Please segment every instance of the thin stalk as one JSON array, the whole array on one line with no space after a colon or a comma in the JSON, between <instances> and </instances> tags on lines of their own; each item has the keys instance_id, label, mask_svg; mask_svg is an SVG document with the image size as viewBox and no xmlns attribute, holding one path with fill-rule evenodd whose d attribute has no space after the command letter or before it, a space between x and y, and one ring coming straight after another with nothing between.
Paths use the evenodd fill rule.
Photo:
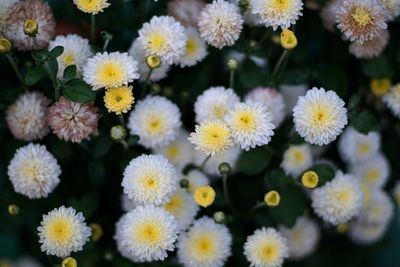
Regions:
<instances>
[{"instance_id":1,"label":"thin stalk","mask_svg":"<svg viewBox=\"0 0 400 267\"><path fill-rule=\"evenodd\" d=\"M281 66L285 59L288 54L288 50L285 49L281 55L272 73L271 78L272 81L275 81L277 75L281 67Z\"/></svg>"},{"instance_id":2,"label":"thin stalk","mask_svg":"<svg viewBox=\"0 0 400 267\"><path fill-rule=\"evenodd\" d=\"M58 81L56 80L58 79L53 79L53 77L51 73L50 68L47 62L45 64L46 73L47 72L52 82L54 88L55 96L55 100L57 101L60 95L60 86Z\"/></svg>"},{"instance_id":3,"label":"thin stalk","mask_svg":"<svg viewBox=\"0 0 400 267\"><path fill-rule=\"evenodd\" d=\"M255 204L248 212L249 213L251 213L255 211L260 208L265 206L265 203L263 202L259 202Z\"/></svg>"},{"instance_id":4,"label":"thin stalk","mask_svg":"<svg viewBox=\"0 0 400 267\"><path fill-rule=\"evenodd\" d=\"M234 78L235 70L230 70L230 75L229 84L229 88L234 89Z\"/></svg>"},{"instance_id":5,"label":"thin stalk","mask_svg":"<svg viewBox=\"0 0 400 267\"><path fill-rule=\"evenodd\" d=\"M23 78L22 75L19 70L16 62L12 56L8 53L5 54L13 69L24 88L27 89L27 87Z\"/></svg>"},{"instance_id":6,"label":"thin stalk","mask_svg":"<svg viewBox=\"0 0 400 267\"><path fill-rule=\"evenodd\" d=\"M226 174L222 174L223 184L223 192L225 200L228 206L233 213L238 213L236 209L235 209L233 205L229 194L228 183L228 175Z\"/></svg>"},{"instance_id":7,"label":"thin stalk","mask_svg":"<svg viewBox=\"0 0 400 267\"><path fill-rule=\"evenodd\" d=\"M125 125L125 121L123 115L121 114L119 114L117 115L119 123L124 126Z\"/></svg>"},{"instance_id":8,"label":"thin stalk","mask_svg":"<svg viewBox=\"0 0 400 267\"><path fill-rule=\"evenodd\" d=\"M103 45L102 51L104 51L102 52L106 51L107 48L109 44L110 40L108 39L106 39Z\"/></svg>"},{"instance_id":9,"label":"thin stalk","mask_svg":"<svg viewBox=\"0 0 400 267\"><path fill-rule=\"evenodd\" d=\"M96 27L95 22L95 15L93 14L91 14L91 24L90 39L92 44L94 43L95 39L95 31Z\"/></svg>"},{"instance_id":10,"label":"thin stalk","mask_svg":"<svg viewBox=\"0 0 400 267\"><path fill-rule=\"evenodd\" d=\"M119 142L123 145L124 149L128 149L129 148L129 144L124 140L122 140Z\"/></svg>"},{"instance_id":11,"label":"thin stalk","mask_svg":"<svg viewBox=\"0 0 400 267\"><path fill-rule=\"evenodd\" d=\"M141 93L140 98L141 99L143 99L148 88L150 82L150 78L153 71L153 67L152 69L151 67L146 77L145 84L145 85Z\"/></svg>"},{"instance_id":12,"label":"thin stalk","mask_svg":"<svg viewBox=\"0 0 400 267\"><path fill-rule=\"evenodd\" d=\"M199 168L200 168L201 171L203 171L206 164L211 157L211 155L208 155L203 161Z\"/></svg>"}]
</instances>

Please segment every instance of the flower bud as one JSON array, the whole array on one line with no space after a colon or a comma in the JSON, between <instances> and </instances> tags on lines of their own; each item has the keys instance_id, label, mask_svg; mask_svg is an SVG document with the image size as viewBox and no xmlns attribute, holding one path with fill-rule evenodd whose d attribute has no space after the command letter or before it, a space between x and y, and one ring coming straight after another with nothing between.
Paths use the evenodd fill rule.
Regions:
<instances>
[{"instance_id":1,"label":"flower bud","mask_svg":"<svg viewBox=\"0 0 400 267\"><path fill-rule=\"evenodd\" d=\"M77 267L78 265L77 266L77 262L73 257L70 257L66 258L62 261L61 266L62 267Z\"/></svg>"},{"instance_id":2,"label":"flower bud","mask_svg":"<svg viewBox=\"0 0 400 267\"><path fill-rule=\"evenodd\" d=\"M221 175L225 175L224 174L226 175L230 173L231 171L231 167L228 163L224 162L220 164L219 163L218 169Z\"/></svg>"},{"instance_id":3,"label":"flower bud","mask_svg":"<svg viewBox=\"0 0 400 267\"><path fill-rule=\"evenodd\" d=\"M161 64L161 61L159 57L154 55L153 55L146 57L146 62L149 68L152 69L158 68Z\"/></svg>"},{"instance_id":4,"label":"flower bud","mask_svg":"<svg viewBox=\"0 0 400 267\"><path fill-rule=\"evenodd\" d=\"M110 131L110 135L113 140L117 142L124 140L127 134L125 127L121 125L115 125L117 126L113 126Z\"/></svg>"},{"instance_id":5,"label":"flower bud","mask_svg":"<svg viewBox=\"0 0 400 267\"><path fill-rule=\"evenodd\" d=\"M188 188L189 186L189 181L188 180L183 178L183 179L180 180L180 184L179 182L181 188Z\"/></svg>"},{"instance_id":6,"label":"flower bud","mask_svg":"<svg viewBox=\"0 0 400 267\"><path fill-rule=\"evenodd\" d=\"M36 20L30 19L26 19L28 20L25 20L23 29L25 34L30 37L35 37L37 35L39 26Z\"/></svg>"},{"instance_id":7,"label":"flower bud","mask_svg":"<svg viewBox=\"0 0 400 267\"><path fill-rule=\"evenodd\" d=\"M227 65L229 69L229 70L233 71L237 69L238 67L238 61L234 59L229 59L227 63Z\"/></svg>"},{"instance_id":8,"label":"flower bud","mask_svg":"<svg viewBox=\"0 0 400 267\"><path fill-rule=\"evenodd\" d=\"M272 190L265 194L264 201L267 205L267 206L271 207L275 207L279 205L280 201L280 195L277 191L273 190Z\"/></svg>"},{"instance_id":9,"label":"flower bud","mask_svg":"<svg viewBox=\"0 0 400 267\"><path fill-rule=\"evenodd\" d=\"M319 179L319 177L317 173L313 171L307 171L302 175L301 179L303 186L309 189L313 189L314 188L318 185Z\"/></svg>"},{"instance_id":10,"label":"flower bud","mask_svg":"<svg viewBox=\"0 0 400 267\"><path fill-rule=\"evenodd\" d=\"M286 29L282 31L280 40L281 44L281 46L285 49L292 49L296 47L298 42L297 43L297 39L293 31Z\"/></svg>"},{"instance_id":11,"label":"flower bud","mask_svg":"<svg viewBox=\"0 0 400 267\"><path fill-rule=\"evenodd\" d=\"M8 207L8 213L13 216L18 215L20 210L20 209L17 205L13 204L10 204Z\"/></svg>"},{"instance_id":12,"label":"flower bud","mask_svg":"<svg viewBox=\"0 0 400 267\"><path fill-rule=\"evenodd\" d=\"M3 38L0 38L0 54L4 54L9 52L11 50L12 46L11 42L7 39Z\"/></svg>"},{"instance_id":13,"label":"flower bud","mask_svg":"<svg viewBox=\"0 0 400 267\"><path fill-rule=\"evenodd\" d=\"M197 204L205 208L213 204L215 197L216 194L213 188L209 186L204 186L196 189L194 195L194 199Z\"/></svg>"},{"instance_id":14,"label":"flower bud","mask_svg":"<svg viewBox=\"0 0 400 267\"><path fill-rule=\"evenodd\" d=\"M227 218L224 212L220 211L218 211L214 213L213 217L215 222L219 224L223 224L227 223Z\"/></svg>"}]
</instances>

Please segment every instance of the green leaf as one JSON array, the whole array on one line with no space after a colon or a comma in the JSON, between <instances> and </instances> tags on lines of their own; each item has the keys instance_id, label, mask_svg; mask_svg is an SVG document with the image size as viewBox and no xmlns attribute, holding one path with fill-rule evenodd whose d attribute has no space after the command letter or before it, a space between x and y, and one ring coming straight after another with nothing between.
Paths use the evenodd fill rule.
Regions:
<instances>
[{"instance_id":1,"label":"green leaf","mask_svg":"<svg viewBox=\"0 0 400 267\"><path fill-rule=\"evenodd\" d=\"M42 67L38 66L40 67L34 67L29 69L25 77L25 83L29 86L36 84L37 82L46 76L46 70Z\"/></svg>"},{"instance_id":2,"label":"green leaf","mask_svg":"<svg viewBox=\"0 0 400 267\"><path fill-rule=\"evenodd\" d=\"M74 65L70 65L68 66L64 69L63 76L64 80L67 81L72 79L76 77L77 71L77 67Z\"/></svg>"},{"instance_id":3,"label":"green leaf","mask_svg":"<svg viewBox=\"0 0 400 267\"><path fill-rule=\"evenodd\" d=\"M54 58L54 59L60 56L64 51L64 47L60 46L57 46L55 47L49 52L50 56Z\"/></svg>"},{"instance_id":4,"label":"green leaf","mask_svg":"<svg viewBox=\"0 0 400 267\"><path fill-rule=\"evenodd\" d=\"M58 65L58 63L56 59L52 59L45 62L45 66L50 76L50 79L55 82L57 81Z\"/></svg>"},{"instance_id":5,"label":"green leaf","mask_svg":"<svg viewBox=\"0 0 400 267\"><path fill-rule=\"evenodd\" d=\"M286 176L284 172L280 169L274 169L272 170L267 172L265 178L269 187L275 189L282 188L287 186L293 184L294 180L290 177Z\"/></svg>"},{"instance_id":6,"label":"green leaf","mask_svg":"<svg viewBox=\"0 0 400 267\"><path fill-rule=\"evenodd\" d=\"M375 131L379 130L379 124L375 116L368 111L361 111L361 112L354 114L351 118L351 125L359 132L363 134L367 134L371 131Z\"/></svg>"},{"instance_id":7,"label":"green leaf","mask_svg":"<svg viewBox=\"0 0 400 267\"><path fill-rule=\"evenodd\" d=\"M73 79L63 84L62 89L63 87L64 96L68 98L70 100L74 102L84 103L89 102L91 102L95 100L95 93L92 89L90 85L87 84L87 83L80 79Z\"/></svg>"},{"instance_id":8,"label":"green leaf","mask_svg":"<svg viewBox=\"0 0 400 267\"><path fill-rule=\"evenodd\" d=\"M241 154L237 162L236 166L238 171L247 175L255 175L260 173L267 168L271 159L271 155L269 151L264 147L260 147L247 151L246 151Z\"/></svg>"},{"instance_id":9,"label":"green leaf","mask_svg":"<svg viewBox=\"0 0 400 267\"><path fill-rule=\"evenodd\" d=\"M42 65L45 61L49 60L50 56L49 51L48 51L45 49L40 49L35 51L34 51L31 53L37 65Z\"/></svg>"},{"instance_id":10,"label":"green leaf","mask_svg":"<svg viewBox=\"0 0 400 267\"><path fill-rule=\"evenodd\" d=\"M318 174L319 179L318 186L322 186L327 182L331 181L334 177L335 176L335 172L333 168L330 165L326 164L317 164L310 169Z\"/></svg>"},{"instance_id":11,"label":"green leaf","mask_svg":"<svg viewBox=\"0 0 400 267\"><path fill-rule=\"evenodd\" d=\"M368 60L364 60L361 62L361 66L364 73L366 75L371 78L388 78L393 76L394 71L392 62L390 62L389 58L385 56L380 57Z\"/></svg>"}]
</instances>

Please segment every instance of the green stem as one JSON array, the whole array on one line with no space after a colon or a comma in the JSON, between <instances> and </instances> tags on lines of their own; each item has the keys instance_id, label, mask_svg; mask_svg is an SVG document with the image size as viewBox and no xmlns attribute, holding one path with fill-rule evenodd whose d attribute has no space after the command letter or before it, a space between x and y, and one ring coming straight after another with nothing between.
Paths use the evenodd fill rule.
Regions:
<instances>
[{"instance_id":1,"label":"green stem","mask_svg":"<svg viewBox=\"0 0 400 267\"><path fill-rule=\"evenodd\" d=\"M151 67L146 77L145 84L145 85L141 93L140 98L141 99L143 99L145 95L148 88L150 82L150 78L153 71L153 67L152 69Z\"/></svg>"},{"instance_id":2,"label":"green stem","mask_svg":"<svg viewBox=\"0 0 400 267\"><path fill-rule=\"evenodd\" d=\"M223 192L225 200L228 206L233 213L238 213L234 207L231 200L229 193L228 184L228 175L226 174L222 174L223 184Z\"/></svg>"},{"instance_id":3,"label":"green stem","mask_svg":"<svg viewBox=\"0 0 400 267\"><path fill-rule=\"evenodd\" d=\"M229 88L234 89L234 78L235 70L230 70L230 75L229 84Z\"/></svg>"},{"instance_id":4,"label":"green stem","mask_svg":"<svg viewBox=\"0 0 400 267\"><path fill-rule=\"evenodd\" d=\"M124 140L122 140L119 142L123 145L124 149L128 149L129 148L129 144Z\"/></svg>"},{"instance_id":5,"label":"green stem","mask_svg":"<svg viewBox=\"0 0 400 267\"><path fill-rule=\"evenodd\" d=\"M277 78L277 75L281 67L281 66L285 59L288 54L288 50L285 49L281 55L272 73L271 77L271 81L274 81L275 83L275 79Z\"/></svg>"},{"instance_id":6,"label":"green stem","mask_svg":"<svg viewBox=\"0 0 400 267\"><path fill-rule=\"evenodd\" d=\"M102 51L105 52L109 44L110 40L108 39L106 39L103 45Z\"/></svg>"},{"instance_id":7,"label":"green stem","mask_svg":"<svg viewBox=\"0 0 400 267\"><path fill-rule=\"evenodd\" d=\"M203 161L199 168L202 172L203 171L206 164L211 157L211 155L208 155Z\"/></svg>"},{"instance_id":8,"label":"green stem","mask_svg":"<svg viewBox=\"0 0 400 267\"><path fill-rule=\"evenodd\" d=\"M15 72L18 78L25 89L27 89L27 87L24 80L22 75L19 70L16 62L12 56L8 53L5 54L7 58Z\"/></svg>"},{"instance_id":9,"label":"green stem","mask_svg":"<svg viewBox=\"0 0 400 267\"><path fill-rule=\"evenodd\" d=\"M95 15L92 14L91 17L91 24L90 39L92 44L94 43L95 39L95 28L96 30L95 26L96 28L95 23Z\"/></svg>"},{"instance_id":10,"label":"green stem","mask_svg":"<svg viewBox=\"0 0 400 267\"><path fill-rule=\"evenodd\" d=\"M263 202L259 202L255 204L248 212L249 213L251 213L255 211L260 208L265 206L265 203Z\"/></svg>"},{"instance_id":11,"label":"green stem","mask_svg":"<svg viewBox=\"0 0 400 267\"><path fill-rule=\"evenodd\" d=\"M124 116L121 114L119 114L117 115L119 123L123 126L125 125L125 123Z\"/></svg>"},{"instance_id":12,"label":"green stem","mask_svg":"<svg viewBox=\"0 0 400 267\"><path fill-rule=\"evenodd\" d=\"M46 72L47 72L53 85L55 94L55 100L57 101L59 99L60 93L60 85L57 79L54 79L52 74L51 73L50 68L48 64L48 62L46 62L45 65Z\"/></svg>"}]
</instances>

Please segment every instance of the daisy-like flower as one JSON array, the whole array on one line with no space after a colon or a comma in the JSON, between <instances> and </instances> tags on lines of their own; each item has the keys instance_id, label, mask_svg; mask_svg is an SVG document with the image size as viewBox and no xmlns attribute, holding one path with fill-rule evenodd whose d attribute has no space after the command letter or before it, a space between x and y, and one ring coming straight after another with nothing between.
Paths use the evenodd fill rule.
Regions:
<instances>
[{"instance_id":1,"label":"daisy-like flower","mask_svg":"<svg viewBox=\"0 0 400 267\"><path fill-rule=\"evenodd\" d=\"M235 104L240 102L239 98L233 90L229 88L227 89L221 86L217 87L211 87L198 96L194 105L194 109L196 116L195 121L198 123L208 119L213 119L222 120L227 113Z\"/></svg>"},{"instance_id":2,"label":"daisy-like flower","mask_svg":"<svg viewBox=\"0 0 400 267\"><path fill-rule=\"evenodd\" d=\"M140 144L147 148L154 148L160 146L165 146L174 140L175 140L179 132L181 125L181 113L176 105L164 97L158 96L148 96L143 100L139 101L136 105L134 110L131 113L129 118L128 127L131 133L140 136L139 144Z\"/></svg>"},{"instance_id":3,"label":"daisy-like flower","mask_svg":"<svg viewBox=\"0 0 400 267\"><path fill-rule=\"evenodd\" d=\"M50 6L46 3L40 0L27 0L23 1L19 1L11 7L7 21L3 31L4 37L11 41L12 45L19 50L24 51L45 48L53 37L55 33L55 29L56 23ZM33 37L27 36L24 31L24 25L27 20L30 20L37 23L37 34Z\"/></svg>"},{"instance_id":4,"label":"daisy-like flower","mask_svg":"<svg viewBox=\"0 0 400 267\"><path fill-rule=\"evenodd\" d=\"M269 143L274 134L273 130L275 127L272 123L272 116L265 106L259 103L248 101L250 102L236 104L233 109L229 111L225 117L225 121L231 130L232 137L235 144L236 144L246 151L257 146L265 145Z\"/></svg>"},{"instance_id":5,"label":"daisy-like flower","mask_svg":"<svg viewBox=\"0 0 400 267\"><path fill-rule=\"evenodd\" d=\"M282 29L286 29L295 24L296 22L302 14L303 4L301 0L251 0L252 8L252 13L259 16L263 24L267 27L272 27L275 32L279 26Z\"/></svg>"},{"instance_id":6,"label":"daisy-like flower","mask_svg":"<svg viewBox=\"0 0 400 267\"><path fill-rule=\"evenodd\" d=\"M178 176L174 167L164 156L158 155L142 155L133 159L125 169L124 172L122 184L125 193L138 204L143 205L151 204L158 205L166 204L170 199L177 187L178 180Z\"/></svg>"},{"instance_id":7,"label":"daisy-like flower","mask_svg":"<svg viewBox=\"0 0 400 267\"><path fill-rule=\"evenodd\" d=\"M400 118L400 82L392 87L388 93L383 96L383 101L386 105L388 109L390 109L393 114L399 118Z\"/></svg>"},{"instance_id":8,"label":"daisy-like flower","mask_svg":"<svg viewBox=\"0 0 400 267\"><path fill-rule=\"evenodd\" d=\"M183 67L189 66L188 67L196 65L197 63L201 61L206 57L207 53L207 47L204 41L200 36L199 32L194 28L190 27L186 29L187 42L186 40L186 50L184 55L180 60L180 66Z\"/></svg>"},{"instance_id":9,"label":"daisy-like flower","mask_svg":"<svg viewBox=\"0 0 400 267\"><path fill-rule=\"evenodd\" d=\"M309 143L321 146L328 144L336 139L348 122L347 117L347 112L344 101L338 97L338 95L333 91L326 91L322 88L319 89L314 87L314 88L308 91L305 96L301 96L293 110L294 123L297 133Z\"/></svg>"},{"instance_id":10,"label":"daisy-like flower","mask_svg":"<svg viewBox=\"0 0 400 267\"><path fill-rule=\"evenodd\" d=\"M341 30L345 37L347 39L353 42L357 42L361 44L372 39L377 36L382 30L387 28L386 20L388 19L388 15L378 0L344 0L336 14L337 27Z\"/></svg>"},{"instance_id":11,"label":"daisy-like flower","mask_svg":"<svg viewBox=\"0 0 400 267\"><path fill-rule=\"evenodd\" d=\"M366 245L374 243L380 240L384 235L390 223L386 222L382 222L378 223L370 224L360 221L355 221L357 222L352 223L348 231L349 238L354 242L360 244Z\"/></svg>"},{"instance_id":12,"label":"daisy-like flower","mask_svg":"<svg viewBox=\"0 0 400 267\"><path fill-rule=\"evenodd\" d=\"M161 60L163 64L170 65L179 62L179 61L185 53L187 39L185 33L184 27L171 16L155 16L148 22L144 23L142 27L139 31L139 35L138 39L145 51L147 56L158 56Z\"/></svg>"},{"instance_id":13,"label":"daisy-like flower","mask_svg":"<svg viewBox=\"0 0 400 267\"><path fill-rule=\"evenodd\" d=\"M49 43L48 51L49 51L58 46L62 46L64 49L63 53L57 58L59 68L57 74L58 78L62 78L64 71L66 67L74 64L77 68L78 73L81 73L83 65L85 64L87 59L92 56L91 48L88 40L79 36L74 34L71 34L66 36L57 36L54 40Z\"/></svg>"},{"instance_id":14,"label":"daisy-like flower","mask_svg":"<svg viewBox=\"0 0 400 267\"><path fill-rule=\"evenodd\" d=\"M117 115L123 113L127 113L131 108L134 101L133 93L132 91L133 87L131 86L120 86L122 87L112 88L107 88L104 96L104 100L105 106L108 110L108 112L115 112Z\"/></svg>"},{"instance_id":15,"label":"daisy-like flower","mask_svg":"<svg viewBox=\"0 0 400 267\"><path fill-rule=\"evenodd\" d=\"M365 161L352 165L351 169L350 171L359 182L366 185L370 187L383 187L388 179L389 177L390 167L388 162L384 155L380 153L377 153L369 158Z\"/></svg>"},{"instance_id":16,"label":"daisy-like flower","mask_svg":"<svg viewBox=\"0 0 400 267\"><path fill-rule=\"evenodd\" d=\"M297 103L299 97L305 95L307 90L307 86L303 84L296 85L292 85L284 84L279 87L280 92L284 99L286 116L290 116L291 117L293 113L293 109Z\"/></svg>"},{"instance_id":17,"label":"daisy-like flower","mask_svg":"<svg viewBox=\"0 0 400 267\"><path fill-rule=\"evenodd\" d=\"M216 120L207 120L195 126L195 132L190 133L189 141L195 146L195 150L199 150L207 155L219 155L226 151L229 147L233 145L231 137L231 132L226 123L222 121Z\"/></svg>"},{"instance_id":18,"label":"daisy-like flower","mask_svg":"<svg viewBox=\"0 0 400 267\"><path fill-rule=\"evenodd\" d=\"M131 47L128 52L138 63L138 72L140 75L140 79L141 81L145 81L150 71L150 69L146 61L147 59L146 52L143 47L141 43L139 41L137 37L132 43ZM167 76L168 71L170 70L170 66L165 64L161 64L160 66L152 70L149 80L154 81L159 81L163 79Z\"/></svg>"},{"instance_id":19,"label":"daisy-like flower","mask_svg":"<svg viewBox=\"0 0 400 267\"><path fill-rule=\"evenodd\" d=\"M203 187L209 185L210 182L207 176L202 172L198 170L194 169L195 170L191 170L184 178L188 180L189 184L188 185L188 190L190 193L194 193L198 188Z\"/></svg>"},{"instance_id":20,"label":"daisy-like flower","mask_svg":"<svg viewBox=\"0 0 400 267\"><path fill-rule=\"evenodd\" d=\"M328 0L324 6L321 10L320 14L321 20L322 18L323 25L326 29L332 32L334 32L336 23L336 15L343 1L344 0Z\"/></svg>"},{"instance_id":21,"label":"daisy-like flower","mask_svg":"<svg viewBox=\"0 0 400 267\"><path fill-rule=\"evenodd\" d=\"M29 145L19 148L16 152L8 167L8 175L16 193L17 192L24 195L31 199L43 198L48 196L60 182L59 177L61 174L61 170L55 157L49 152L47 150L45 146L36 144L29 144Z\"/></svg>"},{"instance_id":22,"label":"daisy-like flower","mask_svg":"<svg viewBox=\"0 0 400 267\"><path fill-rule=\"evenodd\" d=\"M279 267L283 265L284 259L288 257L288 252L289 250L286 238L285 238L278 232L273 228L264 228L255 230L253 234L247 237L247 239L244 245L244 254L252 267Z\"/></svg>"},{"instance_id":23,"label":"daisy-like flower","mask_svg":"<svg viewBox=\"0 0 400 267\"><path fill-rule=\"evenodd\" d=\"M193 221L199 210L199 206L195 202L191 194L184 189L178 188L173 195L168 203L164 205L164 208L173 215L176 219L178 223L181 230L186 230Z\"/></svg>"},{"instance_id":24,"label":"daisy-like flower","mask_svg":"<svg viewBox=\"0 0 400 267\"><path fill-rule=\"evenodd\" d=\"M104 9L110 6L110 3L108 3L108 0L73 0L74 4L76 5L78 9L85 13L89 13L93 15L95 15L101 12L103 12Z\"/></svg>"},{"instance_id":25,"label":"daisy-like flower","mask_svg":"<svg viewBox=\"0 0 400 267\"><path fill-rule=\"evenodd\" d=\"M117 225L120 233L118 237L120 240L120 246L122 251L131 258L141 262L148 262L156 260L162 260L166 258L168 251L173 251L175 247L174 242L176 241L179 230L179 225L173 216L163 208L150 205L148 206L140 206L126 214L124 219Z\"/></svg>"},{"instance_id":26,"label":"daisy-like flower","mask_svg":"<svg viewBox=\"0 0 400 267\"><path fill-rule=\"evenodd\" d=\"M373 38L363 43L354 42L350 44L349 49L350 54L354 55L356 58L361 59L370 59L376 57L377 57L382 54L388 43L389 37L389 33L387 29L383 29L385 30L380 30L380 32Z\"/></svg>"},{"instance_id":27,"label":"daisy-like flower","mask_svg":"<svg viewBox=\"0 0 400 267\"><path fill-rule=\"evenodd\" d=\"M11 11L14 4L15 4L20 0L4 0L0 2L0 33L2 33L3 28L5 25L9 17Z\"/></svg>"},{"instance_id":28,"label":"daisy-like flower","mask_svg":"<svg viewBox=\"0 0 400 267\"><path fill-rule=\"evenodd\" d=\"M296 177L309 168L313 164L313 159L310 147L308 144L303 144L299 145L292 145L284 152L282 161L281 166L285 173Z\"/></svg>"},{"instance_id":29,"label":"daisy-like flower","mask_svg":"<svg viewBox=\"0 0 400 267\"><path fill-rule=\"evenodd\" d=\"M173 0L168 2L167 9L168 14L172 16L177 20L184 26L193 26L193 27L197 26L198 20L200 13L205 6L205 2L201 0Z\"/></svg>"},{"instance_id":30,"label":"daisy-like flower","mask_svg":"<svg viewBox=\"0 0 400 267\"><path fill-rule=\"evenodd\" d=\"M317 223L313 220L305 216L297 218L295 225L291 229L284 226L280 226L280 231L285 238L287 239L289 248L289 259L299 260L304 258L312 254L315 250L317 246L319 240L320 234Z\"/></svg>"},{"instance_id":31,"label":"daisy-like flower","mask_svg":"<svg viewBox=\"0 0 400 267\"><path fill-rule=\"evenodd\" d=\"M390 21L394 20L400 13L400 1L398 0L379 0L384 7L387 12L388 12Z\"/></svg>"},{"instance_id":32,"label":"daisy-like flower","mask_svg":"<svg viewBox=\"0 0 400 267\"><path fill-rule=\"evenodd\" d=\"M202 38L210 45L220 49L226 46L232 46L239 38L243 25L243 19L240 14L239 9L235 4L222 0L214 0L211 4L207 4L205 8L202 11L199 18L198 27Z\"/></svg>"},{"instance_id":33,"label":"daisy-like flower","mask_svg":"<svg viewBox=\"0 0 400 267\"><path fill-rule=\"evenodd\" d=\"M261 104L263 104L272 115L272 122L277 128L281 124L285 116L285 105L283 97L276 89L265 87L258 87L253 89L250 93L246 95L245 99L246 103L248 101L258 102Z\"/></svg>"},{"instance_id":34,"label":"daisy-like flower","mask_svg":"<svg viewBox=\"0 0 400 267\"><path fill-rule=\"evenodd\" d=\"M335 225L345 223L360 213L363 202L363 195L359 183L350 175L344 174L340 171L336 173L335 178L321 187L314 189L311 194L312 206L317 215L325 221Z\"/></svg>"},{"instance_id":35,"label":"daisy-like flower","mask_svg":"<svg viewBox=\"0 0 400 267\"><path fill-rule=\"evenodd\" d=\"M46 114L51 101L41 93L33 91L35 92L27 92L19 96L15 103L7 108L5 117L8 127L15 138L26 141L32 141L41 139L49 133L49 129L46 118Z\"/></svg>"},{"instance_id":36,"label":"daisy-like flower","mask_svg":"<svg viewBox=\"0 0 400 267\"><path fill-rule=\"evenodd\" d=\"M186 267L222 267L231 253L232 237L228 229L225 225L215 223L211 218L203 217L193 223L193 226L190 227L187 233L183 233L179 240L177 245L178 249L177 253L179 262Z\"/></svg>"},{"instance_id":37,"label":"daisy-like flower","mask_svg":"<svg viewBox=\"0 0 400 267\"><path fill-rule=\"evenodd\" d=\"M357 219L362 221L362 222L370 224L374 224L386 222L390 221L393 216L394 212L394 206L388 194L382 190L378 189L376 190L372 190L371 196L367 202L363 207Z\"/></svg>"},{"instance_id":38,"label":"daisy-like flower","mask_svg":"<svg viewBox=\"0 0 400 267\"><path fill-rule=\"evenodd\" d=\"M61 96L57 102L56 102L50 107L47 119L50 126L53 131L60 139L78 143L87 138L96 131L99 118L98 109L92 105L73 102Z\"/></svg>"},{"instance_id":39,"label":"daisy-like flower","mask_svg":"<svg viewBox=\"0 0 400 267\"><path fill-rule=\"evenodd\" d=\"M134 80L139 78L138 69L138 63L127 53L113 52L111 53L105 52L103 53L98 53L93 57L87 60L86 64L83 68L83 79L89 84L93 87L93 90L97 90L104 87L107 88L114 87L118 87L126 85Z\"/></svg>"},{"instance_id":40,"label":"daisy-like flower","mask_svg":"<svg viewBox=\"0 0 400 267\"><path fill-rule=\"evenodd\" d=\"M128 213L124 213L116 223L115 226L115 233L114 238L116 242L117 249L121 255L122 256L127 259L135 263L137 263L141 262L141 260L133 254L130 252L129 247L126 246L122 243L125 242L126 236L124 236L123 232L124 228L121 226L125 226L127 223L128 216L127 215ZM132 210L135 209L136 208L135 206ZM129 213L131 210L128 210Z\"/></svg>"},{"instance_id":41,"label":"daisy-like flower","mask_svg":"<svg viewBox=\"0 0 400 267\"><path fill-rule=\"evenodd\" d=\"M348 162L353 164L359 162L364 161L378 152L380 148L380 136L379 132L370 132L366 135L358 132L352 127L348 126L345 130L341 136L339 140L338 147L340 154L344 160Z\"/></svg>"},{"instance_id":42,"label":"daisy-like flower","mask_svg":"<svg viewBox=\"0 0 400 267\"><path fill-rule=\"evenodd\" d=\"M47 254L59 257L67 257L73 252L81 251L86 242L88 242L91 235L91 228L87 226L83 214L70 207L69 208L62 206L51 211L43 217L39 227L38 226L39 243L41 243L41 250Z\"/></svg>"}]
</instances>

